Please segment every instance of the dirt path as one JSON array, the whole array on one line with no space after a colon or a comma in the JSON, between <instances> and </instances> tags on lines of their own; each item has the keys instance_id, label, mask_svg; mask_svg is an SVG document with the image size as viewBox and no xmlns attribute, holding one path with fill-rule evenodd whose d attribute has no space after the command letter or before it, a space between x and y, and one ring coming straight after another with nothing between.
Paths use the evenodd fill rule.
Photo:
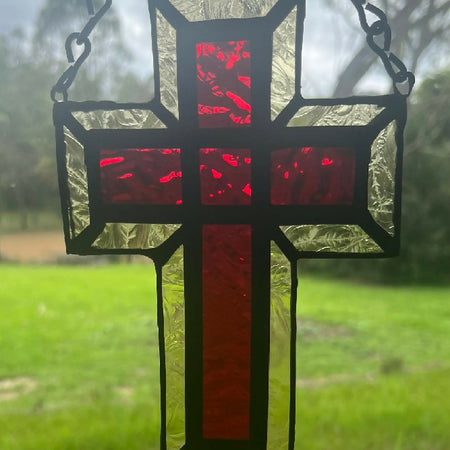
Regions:
<instances>
[{"instance_id":1,"label":"dirt path","mask_svg":"<svg viewBox=\"0 0 450 450\"><path fill-rule=\"evenodd\" d=\"M4 234L0 235L0 254L3 259L12 261L16 261L26 263L36 263L51 262L64 255L65 255L65 247L63 233L59 231L50 231L46 232L24 233Z\"/></svg>"},{"instance_id":2,"label":"dirt path","mask_svg":"<svg viewBox=\"0 0 450 450\"><path fill-rule=\"evenodd\" d=\"M0 402L4 402L11 401L15 399L20 396L28 394L32 392L36 389L37 383L34 379L27 377L19 377L16 378L0 380Z\"/></svg>"}]
</instances>

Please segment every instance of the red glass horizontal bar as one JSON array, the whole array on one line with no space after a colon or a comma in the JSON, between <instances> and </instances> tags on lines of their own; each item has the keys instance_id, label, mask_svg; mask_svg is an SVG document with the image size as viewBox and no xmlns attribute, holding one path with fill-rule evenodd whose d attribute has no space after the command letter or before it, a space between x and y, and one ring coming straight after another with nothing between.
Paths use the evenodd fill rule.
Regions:
<instances>
[{"instance_id":1,"label":"red glass horizontal bar","mask_svg":"<svg viewBox=\"0 0 450 450\"><path fill-rule=\"evenodd\" d=\"M355 152L353 148L315 147L303 147L301 148L288 148L277 150L272 153L271 180L271 204L276 205L347 205L353 203L355 182Z\"/></svg>"},{"instance_id":2,"label":"red glass horizontal bar","mask_svg":"<svg viewBox=\"0 0 450 450\"><path fill-rule=\"evenodd\" d=\"M142 204L165 205L177 205L182 204L182 181L180 149L176 148L155 149L131 148L127 149L101 149L100 160L101 190L103 202L107 204Z\"/></svg>"}]
</instances>

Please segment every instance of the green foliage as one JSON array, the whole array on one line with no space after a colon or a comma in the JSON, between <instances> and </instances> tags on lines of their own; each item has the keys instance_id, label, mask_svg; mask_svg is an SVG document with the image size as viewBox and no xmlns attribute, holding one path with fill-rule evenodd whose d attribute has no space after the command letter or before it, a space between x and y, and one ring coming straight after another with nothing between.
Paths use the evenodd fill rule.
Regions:
<instances>
[{"instance_id":1,"label":"green foliage","mask_svg":"<svg viewBox=\"0 0 450 450\"><path fill-rule=\"evenodd\" d=\"M450 184L449 180L450 166L450 107L450 70L436 75L426 80L419 89L411 110L406 137L403 224L403 237L402 242L404 251L398 264L402 266L401 279L410 278L427 281L450 280Z\"/></svg>"},{"instance_id":2,"label":"green foliage","mask_svg":"<svg viewBox=\"0 0 450 450\"><path fill-rule=\"evenodd\" d=\"M0 181L0 211L4 209L25 211L31 208L51 208L56 206L57 193L56 172L53 152L54 144L54 134L50 114L51 104L47 90L50 86L51 73L45 63L37 61L23 43L23 36L19 32L8 39L0 34L0 115Z\"/></svg>"},{"instance_id":3,"label":"green foliage","mask_svg":"<svg viewBox=\"0 0 450 450\"><path fill-rule=\"evenodd\" d=\"M1 266L0 309L0 382L24 377L36 383L33 390L6 401L3 396L13 391L0 386L0 449L5 450L105 450L109 449L154 450L158 449L159 419L159 379L154 268L148 265L136 265L80 268ZM400 288L370 287L327 280L301 278L299 283L298 398L298 448L309 450L389 449L404 450L445 450L450 440L448 384L450 353L448 330L450 326L448 288Z\"/></svg>"}]
</instances>

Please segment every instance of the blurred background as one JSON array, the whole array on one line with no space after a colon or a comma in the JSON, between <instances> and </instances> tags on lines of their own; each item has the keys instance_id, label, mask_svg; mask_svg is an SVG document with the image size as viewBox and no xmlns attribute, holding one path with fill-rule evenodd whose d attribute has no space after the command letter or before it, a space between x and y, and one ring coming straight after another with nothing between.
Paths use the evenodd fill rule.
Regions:
<instances>
[{"instance_id":1,"label":"blurred background","mask_svg":"<svg viewBox=\"0 0 450 450\"><path fill-rule=\"evenodd\" d=\"M157 449L159 426L159 387L154 270L144 259L78 257L65 255L57 187L50 89L68 65L63 47L67 35L82 28L89 18L85 0L0 0L0 449ZM414 449L433 450L450 448L449 388L450 384L450 227L450 107L450 0L374 0L387 13L393 32L392 49L416 75L417 85L409 100L409 117L406 132L403 186L402 250L400 258L375 261L303 261L300 267L298 369L298 449ZM308 2L305 26L302 83L305 98L389 93L392 85L381 63L367 46L353 4L339 0L316 0ZM69 92L71 100L147 101L153 96L151 33L146 0L117 1L91 35L93 50ZM93 1L97 8L104 2Z\"/></svg>"}]
</instances>

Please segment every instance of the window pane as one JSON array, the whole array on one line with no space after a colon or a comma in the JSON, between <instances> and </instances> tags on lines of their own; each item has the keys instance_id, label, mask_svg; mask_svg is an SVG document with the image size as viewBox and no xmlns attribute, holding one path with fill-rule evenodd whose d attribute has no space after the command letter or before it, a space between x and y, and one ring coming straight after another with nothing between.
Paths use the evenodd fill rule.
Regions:
<instances>
[{"instance_id":1,"label":"window pane","mask_svg":"<svg viewBox=\"0 0 450 450\"><path fill-rule=\"evenodd\" d=\"M316 147L303 147L301 148L289 148L277 150L272 153L271 185L271 204L276 205L320 205L351 204L354 196L355 172L355 157L354 150L350 148Z\"/></svg>"},{"instance_id":2,"label":"window pane","mask_svg":"<svg viewBox=\"0 0 450 450\"><path fill-rule=\"evenodd\" d=\"M105 203L114 204L142 204L165 205L178 205L182 203L182 193L181 170L180 149L173 148L163 149L133 149L101 150L100 166L101 170L102 198Z\"/></svg>"},{"instance_id":3,"label":"window pane","mask_svg":"<svg viewBox=\"0 0 450 450\"><path fill-rule=\"evenodd\" d=\"M251 155L249 149L224 149L210 148L210 149L200 149L200 166L201 186L202 204L207 205L249 205L251 202Z\"/></svg>"},{"instance_id":4,"label":"window pane","mask_svg":"<svg viewBox=\"0 0 450 450\"><path fill-rule=\"evenodd\" d=\"M251 108L250 101L251 84L250 61L251 57L250 50L250 43L246 41L228 41L224 42L210 42L197 44L197 78L199 126L203 128L230 127L245 127L250 125L251 119Z\"/></svg>"}]
</instances>

